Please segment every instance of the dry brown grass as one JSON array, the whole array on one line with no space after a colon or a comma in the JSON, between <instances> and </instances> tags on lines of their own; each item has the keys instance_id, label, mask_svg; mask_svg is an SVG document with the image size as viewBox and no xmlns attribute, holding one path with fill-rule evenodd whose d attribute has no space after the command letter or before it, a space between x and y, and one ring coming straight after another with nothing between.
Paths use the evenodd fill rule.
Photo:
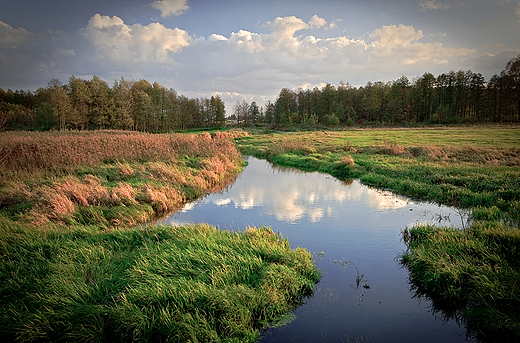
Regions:
<instances>
[{"instance_id":1,"label":"dry brown grass","mask_svg":"<svg viewBox=\"0 0 520 343\"><path fill-rule=\"evenodd\" d=\"M188 186L202 194L212 189L220 187L223 182L237 171L241 164L241 156L230 139L233 135L187 134L151 134L132 132L103 131L99 132L33 133L8 133L0 135L0 210L31 203L30 209L20 215L20 220L38 225L50 221L67 221L81 208L92 206L102 206L106 208L147 204L153 208L154 216L165 214L181 206L185 201L185 197L179 190ZM109 221L114 225L142 222L151 218L141 211L138 218L120 218ZM110 186L105 176L95 175L104 170L113 173L112 180L120 181ZM197 168L188 167L182 160L187 156L193 160L200 161ZM139 180L131 184L125 180ZM88 173L83 172L87 166Z\"/></svg>"},{"instance_id":2,"label":"dry brown grass","mask_svg":"<svg viewBox=\"0 0 520 343\"><path fill-rule=\"evenodd\" d=\"M71 171L81 166L95 166L107 162L119 161L122 172L127 174L132 172L124 162L135 161L175 161L178 156L189 154L208 157L223 154L237 155L235 147L226 135L217 135L213 138L207 133L199 135L191 134L153 134L117 131L97 131L99 132L31 133L8 132L0 134L0 179L22 179L39 175L43 177Z\"/></svg>"},{"instance_id":3,"label":"dry brown grass","mask_svg":"<svg viewBox=\"0 0 520 343\"><path fill-rule=\"evenodd\" d=\"M340 161L346 165L350 166L354 166L355 164L353 157L350 155L346 155L341 157Z\"/></svg>"}]
</instances>

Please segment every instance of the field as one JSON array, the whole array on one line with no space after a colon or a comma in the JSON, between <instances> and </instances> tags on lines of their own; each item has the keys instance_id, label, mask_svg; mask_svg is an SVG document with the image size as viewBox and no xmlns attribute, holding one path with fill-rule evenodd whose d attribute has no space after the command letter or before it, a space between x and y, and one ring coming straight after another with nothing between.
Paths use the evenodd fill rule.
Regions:
<instances>
[{"instance_id":1,"label":"field","mask_svg":"<svg viewBox=\"0 0 520 343\"><path fill-rule=\"evenodd\" d=\"M434 299L435 309L443 316L458 319L467 324L468 332L487 341L520 341L520 281L519 263L520 259L518 222L520 218L520 127L514 126L495 127L481 127L408 129L294 132L258 132L235 139L242 153L266 159L281 165L328 173L341 179L358 178L365 184L390 190L419 200L432 201L456 207L460 213L470 213L470 221L464 223L464 230L432 227L415 227L404 230L403 239L408 249L399 259L410 271L410 277L415 295Z\"/></svg>"},{"instance_id":2,"label":"field","mask_svg":"<svg viewBox=\"0 0 520 343\"><path fill-rule=\"evenodd\" d=\"M99 132L31 133L12 132L0 134L0 335L6 341L35 342L75 341L88 342L167 341L176 342L196 341L253 342L257 340L260 328L285 314L311 292L320 275L309 253L303 249L291 249L287 240L268 228L249 228L237 233L222 231L204 224L178 227L135 226L172 211L188 201L223 186L242 169L242 157L230 139L242 133L165 134L157 135L132 132L105 131Z\"/></svg>"}]
</instances>

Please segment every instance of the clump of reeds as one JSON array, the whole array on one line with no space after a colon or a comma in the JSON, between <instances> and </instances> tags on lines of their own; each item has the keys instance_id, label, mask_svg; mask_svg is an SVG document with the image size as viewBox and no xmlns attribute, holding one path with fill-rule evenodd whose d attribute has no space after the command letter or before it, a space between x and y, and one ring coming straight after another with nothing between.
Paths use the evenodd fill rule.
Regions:
<instances>
[{"instance_id":1,"label":"clump of reeds","mask_svg":"<svg viewBox=\"0 0 520 343\"><path fill-rule=\"evenodd\" d=\"M107 162L140 161L170 161L187 154L208 157L223 154L231 154L235 158L239 158L230 139L217 137L212 140L210 135L179 134L152 134L132 132L113 132L99 131L80 133L73 132L53 133L44 133L36 132L29 134L21 134L14 132L10 132L0 135L0 178L7 178L12 179L18 176L25 177L42 172L52 176L57 172L70 172L81 166L96 166Z\"/></svg>"},{"instance_id":2,"label":"clump of reeds","mask_svg":"<svg viewBox=\"0 0 520 343\"><path fill-rule=\"evenodd\" d=\"M65 231L51 225L46 231L36 231L25 228L4 218L0 218L0 251L3 257L0 261L0 332L4 341L110 341L243 342L256 342L263 326L287 313L311 292L320 275L312 260L311 254L303 249L292 250L285 239L266 228L250 228L245 232L221 231L204 224L178 227L164 226L103 232L90 227L72 227Z\"/></svg>"}]
</instances>

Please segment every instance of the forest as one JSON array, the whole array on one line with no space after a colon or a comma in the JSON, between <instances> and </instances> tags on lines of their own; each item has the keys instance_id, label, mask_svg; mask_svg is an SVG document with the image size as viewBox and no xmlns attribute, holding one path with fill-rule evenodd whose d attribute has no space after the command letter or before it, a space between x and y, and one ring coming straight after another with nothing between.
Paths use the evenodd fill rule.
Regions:
<instances>
[{"instance_id":1,"label":"forest","mask_svg":"<svg viewBox=\"0 0 520 343\"><path fill-rule=\"evenodd\" d=\"M334 126L339 125L347 125L374 124L383 126L425 124L499 123L520 123L520 55L509 61L500 75L496 74L487 82L481 74L470 71L452 71L436 76L427 72L411 81L405 76L390 82L370 82L358 88L342 81L337 87L327 84L321 88L292 90L288 88L283 88L274 102L269 101L260 110L255 102L249 104L245 101L235 103L232 117L242 126L250 126L260 121L273 126L284 126L294 124L304 124L309 127L318 124Z\"/></svg>"},{"instance_id":2,"label":"forest","mask_svg":"<svg viewBox=\"0 0 520 343\"><path fill-rule=\"evenodd\" d=\"M336 86L327 84L321 88L292 90L284 87L275 101L267 101L263 107L254 102L237 101L229 118L235 121L236 125L245 127L261 124L273 127L301 124L310 127L317 125L336 126L372 125L385 126L425 124L504 123L520 123L520 54L509 61L503 70L486 81L482 74L470 71L452 71L436 76L428 72L411 80L405 76L390 82L368 82L365 86L355 87L342 81ZM147 80L131 81L122 78L111 87L97 76L87 81L71 75L66 85L55 79L51 80L45 88L39 88L36 92L0 89L0 130L80 130L113 129L153 132L166 132L171 130L222 126L226 121L225 103L218 95L191 99L156 83L150 84Z\"/></svg>"},{"instance_id":3,"label":"forest","mask_svg":"<svg viewBox=\"0 0 520 343\"><path fill-rule=\"evenodd\" d=\"M129 81L122 78L110 88L106 82L95 76L90 80L84 80L71 75L67 84L63 84L57 79L50 80L46 88L39 88L36 92L24 91L0 90L0 130L80 130L112 129L154 132L160 132L197 127L220 127L225 121L225 102L217 95L209 98L190 99L183 95L178 95L175 90L166 88L155 82L151 85L147 80Z\"/></svg>"}]
</instances>

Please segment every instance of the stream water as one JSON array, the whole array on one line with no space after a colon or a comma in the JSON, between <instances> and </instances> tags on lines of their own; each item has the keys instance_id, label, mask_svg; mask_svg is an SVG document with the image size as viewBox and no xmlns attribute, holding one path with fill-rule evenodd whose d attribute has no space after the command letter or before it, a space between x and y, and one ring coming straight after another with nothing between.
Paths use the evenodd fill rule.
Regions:
<instances>
[{"instance_id":1,"label":"stream water","mask_svg":"<svg viewBox=\"0 0 520 343\"><path fill-rule=\"evenodd\" d=\"M466 342L465 329L452 320L446 321L432 313L430 300L414 298L408 282L408 270L399 266L398 256L406 248L401 239L401 231L406 227L421 223L461 226L461 218L455 209L434 204L418 202L386 192L366 187L356 180L344 182L324 174L303 172L293 169L277 167L265 161L248 157L249 164L234 183L222 191L186 205L182 210L158 222L165 224L178 224L204 222L224 229L241 230L249 226L269 226L289 239L292 248L303 247L314 254L317 267L322 271L323 277L316 286L314 294L291 314L286 325L264 331L261 342Z\"/></svg>"}]
</instances>

